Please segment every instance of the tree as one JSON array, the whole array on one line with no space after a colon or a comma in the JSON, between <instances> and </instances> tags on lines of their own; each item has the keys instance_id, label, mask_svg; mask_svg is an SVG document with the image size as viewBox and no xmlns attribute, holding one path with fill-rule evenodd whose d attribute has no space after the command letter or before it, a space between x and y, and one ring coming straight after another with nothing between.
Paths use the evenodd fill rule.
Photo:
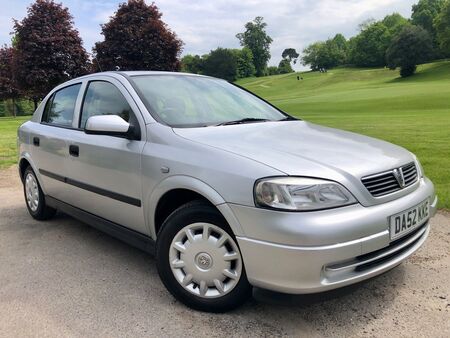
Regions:
<instances>
[{"instance_id":1,"label":"tree","mask_svg":"<svg viewBox=\"0 0 450 338\"><path fill-rule=\"evenodd\" d=\"M436 18L434 22L434 26L437 34L437 41L441 49L446 55L450 55L450 1L446 1L440 12Z\"/></svg>"},{"instance_id":2,"label":"tree","mask_svg":"<svg viewBox=\"0 0 450 338\"><path fill-rule=\"evenodd\" d=\"M278 73L281 74L285 74L294 72L294 70L292 68L291 64L288 59L282 59L279 64L278 67Z\"/></svg>"},{"instance_id":3,"label":"tree","mask_svg":"<svg viewBox=\"0 0 450 338\"><path fill-rule=\"evenodd\" d=\"M0 49L0 100L5 100L12 99L12 109L13 115L15 118L17 114L16 107L16 100L19 96L19 90L14 79L13 64L13 48L5 46Z\"/></svg>"},{"instance_id":4,"label":"tree","mask_svg":"<svg viewBox=\"0 0 450 338\"><path fill-rule=\"evenodd\" d=\"M230 81L235 81L237 77L237 59L235 54L232 50L219 47L211 52L204 61L204 68L203 73L206 75L212 76L224 79Z\"/></svg>"},{"instance_id":5,"label":"tree","mask_svg":"<svg viewBox=\"0 0 450 338\"><path fill-rule=\"evenodd\" d=\"M142 0L130 0L126 3L120 4L117 11L108 23L102 25L102 34L104 37L104 41L96 43L93 50L99 66L103 71L110 70L163 70L174 71L179 70L180 66L179 56L180 56L183 43L167 26L161 19L162 15L154 3L148 5Z\"/></svg>"},{"instance_id":6,"label":"tree","mask_svg":"<svg viewBox=\"0 0 450 338\"><path fill-rule=\"evenodd\" d=\"M271 75L275 75L279 74L279 68L276 66L270 66L266 68L266 74L270 76Z\"/></svg>"},{"instance_id":7,"label":"tree","mask_svg":"<svg viewBox=\"0 0 450 338\"><path fill-rule=\"evenodd\" d=\"M322 68L326 68L328 64L327 58L328 59L326 46L324 42L320 41L309 45L308 47L303 50L302 63L304 66L309 65L312 70L316 71Z\"/></svg>"},{"instance_id":8,"label":"tree","mask_svg":"<svg viewBox=\"0 0 450 338\"><path fill-rule=\"evenodd\" d=\"M339 65L343 65L347 63L348 55L348 42L342 34L336 34L334 38L326 41L328 52L330 58L330 62L333 68L334 67Z\"/></svg>"},{"instance_id":9,"label":"tree","mask_svg":"<svg viewBox=\"0 0 450 338\"><path fill-rule=\"evenodd\" d=\"M370 26L376 22L376 20L372 17L365 20L361 23L358 26L360 32L366 29Z\"/></svg>"},{"instance_id":10,"label":"tree","mask_svg":"<svg viewBox=\"0 0 450 338\"><path fill-rule=\"evenodd\" d=\"M271 56L269 47L272 41L273 41L271 37L267 35L265 29L267 26L267 24L263 22L263 17L256 17L253 22L246 23L245 28L245 32L237 34L236 37L239 39L241 46L246 47L250 49L253 55L253 60L256 72L256 76L264 76L264 71Z\"/></svg>"},{"instance_id":11,"label":"tree","mask_svg":"<svg viewBox=\"0 0 450 338\"><path fill-rule=\"evenodd\" d=\"M192 73L209 75L218 77L233 81L237 79L254 76L255 70L253 63L253 57L251 52L248 48L236 49L230 49L218 48L215 50L202 56L196 55L187 55L182 58L181 63L181 67L182 71Z\"/></svg>"},{"instance_id":12,"label":"tree","mask_svg":"<svg viewBox=\"0 0 450 338\"><path fill-rule=\"evenodd\" d=\"M413 75L416 69L417 65L426 61L432 52L433 49L431 36L426 30L421 27L415 26L405 26L398 35L394 37L387 51L387 58L388 64L391 69L395 69L396 67L400 67L400 76L405 77Z\"/></svg>"},{"instance_id":13,"label":"tree","mask_svg":"<svg viewBox=\"0 0 450 338\"><path fill-rule=\"evenodd\" d=\"M392 37L399 33L405 25L410 25L410 23L408 20L398 13L392 13L392 14L385 16L383 20L381 21L387 28Z\"/></svg>"},{"instance_id":14,"label":"tree","mask_svg":"<svg viewBox=\"0 0 450 338\"><path fill-rule=\"evenodd\" d=\"M291 64L292 61L295 65L297 61L297 59L299 56L299 55L294 48L286 48L282 53L282 57L283 59L287 59Z\"/></svg>"},{"instance_id":15,"label":"tree","mask_svg":"<svg viewBox=\"0 0 450 338\"><path fill-rule=\"evenodd\" d=\"M352 38L350 43L351 47L349 53L349 61L358 66L369 67L386 66L385 55L386 51L391 41L392 37L387 27L381 22L376 22L371 24L361 31L357 36Z\"/></svg>"},{"instance_id":16,"label":"tree","mask_svg":"<svg viewBox=\"0 0 450 338\"><path fill-rule=\"evenodd\" d=\"M204 61L201 56L188 54L184 56L181 60L181 71L184 72L196 74L201 74L203 70L203 65Z\"/></svg>"},{"instance_id":17,"label":"tree","mask_svg":"<svg viewBox=\"0 0 450 338\"><path fill-rule=\"evenodd\" d=\"M237 62L237 75L236 73L237 78L243 78L250 77L255 75L255 69L254 64L253 55L250 49L245 47L241 49L236 49L234 50Z\"/></svg>"},{"instance_id":18,"label":"tree","mask_svg":"<svg viewBox=\"0 0 450 338\"><path fill-rule=\"evenodd\" d=\"M14 28L15 33L14 42L14 71L21 90L34 101L36 107L38 101L44 97L54 86L71 78L85 74L89 71L88 56L83 46L77 30L73 26L73 20L67 8L50 0L38 0L28 8L28 15L21 21L15 21Z\"/></svg>"},{"instance_id":19,"label":"tree","mask_svg":"<svg viewBox=\"0 0 450 338\"><path fill-rule=\"evenodd\" d=\"M317 42L310 45L303 51L302 61L303 65L310 65L312 70L329 69L340 65L344 65L347 61L347 55L348 45L344 36L338 33L333 39L329 39L324 42Z\"/></svg>"},{"instance_id":20,"label":"tree","mask_svg":"<svg viewBox=\"0 0 450 338\"><path fill-rule=\"evenodd\" d=\"M412 6L412 11L411 20L414 25L420 26L429 32L435 41L436 36L436 32L433 23L435 19L439 13L444 3L444 0L419 0L418 3Z\"/></svg>"}]
</instances>

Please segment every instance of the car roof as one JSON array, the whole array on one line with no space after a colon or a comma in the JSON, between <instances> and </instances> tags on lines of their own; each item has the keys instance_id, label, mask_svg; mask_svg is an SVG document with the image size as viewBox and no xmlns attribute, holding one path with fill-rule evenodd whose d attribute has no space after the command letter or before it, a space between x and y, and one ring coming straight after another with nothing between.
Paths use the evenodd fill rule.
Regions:
<instances>
[{"instance_id":1,"label":"car roof","mask_svg":"<svg viewBox=\"0 0 450 338\"><path fill-rule=\"evenodd\" d=\"M122 82L125 77L126 79L134 76L153 75L168 75L184 77L185 76L206 78L222 80L220 79L209 76L190 73L177 72L163 71L107 71L103 72L100 72L83 75L69 80L65 82L60 84L54 88L50 91L53 92L62 88L76 83L81 80L89 79L101 76L107 76L115 78Z\"/></svg>"},{"instance_id":2,"label":"car roof","mask_svg":"<svg viewBox=\"0 0 450 338\"><path fill-rule=\"evenodd\" d=\"M126 77L128 76L132 76L155 75L161 75L184 76L191 76L209 78L211 77L203 75L196 74L179 72L161 71L106 71L104 72L99 72L85 75L77 78L78 79L82 79L87 78L104 75L107 75L116 77L117 75L121 75Z\"/></svg>"}]
</instances>

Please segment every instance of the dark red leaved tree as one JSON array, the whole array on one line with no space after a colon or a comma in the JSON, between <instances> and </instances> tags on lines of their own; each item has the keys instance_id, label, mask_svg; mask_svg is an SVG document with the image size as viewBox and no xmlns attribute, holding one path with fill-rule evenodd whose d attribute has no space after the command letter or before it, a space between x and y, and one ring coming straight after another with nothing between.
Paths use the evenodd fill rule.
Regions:
<instances>
[{"instance_id":1,"label":"dark red leaved tree","mask_svg":"<svg viewBox=\"0 0 450 338\"><path fill-rule=\"evenodd\" d=\"M0 99L5 100L12 99L13 112L14 118L16 115L16 105L15 101L19 96L19 90L17 87L13 74L13 48L5 46L0 49Z\"/></svg>"},{"instance_id":2,"label":"dark red leaved tree","mask_svg":"<svg viewBox=\"0 0 450 338\"><path fill-rule=\"evenodd\" d=\"M21 21L15 21L14 27L15 35L15 51L14 62L17 81L21 90L37 104L54 86L71 78L86 74L89 70L88 56L82 45L82 41L77 30L73 26L73 19L67 8L50 0L37 0L28 9L28 15Z\"/></svg>"},{"instance_id":3,"label":"dark red leaved tree","mask_svg":"<svg viewBox=\"0 0 450 338\"><path fill-rule=\"evenodd\" d=\"M162 14L154 3L148 5L142 0L129 0L128 3L122 3L110 21L102 26L102 33L104 37L104 41L96 43L93 50L95 55L94 66L103 71L112 70L162 70L175 71L180 69L180 56L183 43L167 26L161 19Z\"/></svg>"}]
</instances>

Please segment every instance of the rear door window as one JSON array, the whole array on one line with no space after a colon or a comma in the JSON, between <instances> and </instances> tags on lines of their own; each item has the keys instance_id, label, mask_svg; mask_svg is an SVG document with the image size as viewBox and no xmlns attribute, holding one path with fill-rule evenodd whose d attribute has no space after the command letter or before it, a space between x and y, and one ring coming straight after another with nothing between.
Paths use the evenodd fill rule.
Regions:
<instances>
[{"instance_id":1,"label":"rear door window","mask_svg":"<svg viewBox=\"0 0 450 338\"><path fill-rule=\"evenodd\" d=\"M42 122L59 126L70 127L72 126L73 117L75 108L75 106L79 91L81 87L81 84L76 84L64 88L57 91L52 96L47 102L42 120Z\"/></svg>"}]
</instances>

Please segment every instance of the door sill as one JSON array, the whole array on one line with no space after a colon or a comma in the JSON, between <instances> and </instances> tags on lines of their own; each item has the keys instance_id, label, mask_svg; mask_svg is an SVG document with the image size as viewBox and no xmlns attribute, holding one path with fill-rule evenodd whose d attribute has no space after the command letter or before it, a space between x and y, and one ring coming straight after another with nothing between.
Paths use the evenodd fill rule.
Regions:
<instances>
[{"instance_id":1,"label":"door sill","mask_svg":"<svg viewBox=\"0 0 450 338\"><path fill-rule=\"evenodd\" d=\"M110 221L98 216L73 206L50 196L46 195L45 197L45 201L47 205L67 214L105 233L139 249L151 254L151 255L155 256L156 252L156 248L155 241L150 237L139 232L133 230L126 227Z\"/></svg>"}]
</instances>

